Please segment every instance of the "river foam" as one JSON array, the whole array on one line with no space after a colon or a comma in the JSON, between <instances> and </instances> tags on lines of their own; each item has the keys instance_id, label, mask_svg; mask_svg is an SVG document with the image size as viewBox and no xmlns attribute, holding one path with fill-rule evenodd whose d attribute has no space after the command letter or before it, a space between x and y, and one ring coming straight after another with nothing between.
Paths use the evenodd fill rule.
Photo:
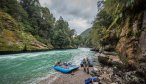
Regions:
<instances>
[{"instance_id":1,"label":"river foam","mask_svg":"<svg viewBox=\"0 0 146 84\"><path fill-rule=\"evenodd\" d=\"M8 83L15 84L19 84L21 83L28 84L37 82L42 79L47 78L51 75L57 72L51 67L55 64L55 62L62 60L60 61L65 62L72 62L72 64L77 65L79 65L82 59L87 56L90 58L94 57L94 53L87 48L81 48L77 49L62 50L52 51L41 52L31 53L24 53L8 55L1 55L0 58L0 82L3 84L10 84ZM51 79L52 82L58 76L55 76L54 79Z\"/></svg>"}]
</instances>

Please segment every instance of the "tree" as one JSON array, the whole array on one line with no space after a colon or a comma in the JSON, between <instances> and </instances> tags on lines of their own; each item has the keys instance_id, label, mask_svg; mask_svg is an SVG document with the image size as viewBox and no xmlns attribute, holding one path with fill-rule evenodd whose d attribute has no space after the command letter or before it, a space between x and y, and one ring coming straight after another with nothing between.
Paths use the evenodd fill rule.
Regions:
<instances>
[{"instance_id":1,"label":"tree","mask_svg":"<svg viewBox=\"0 0 146 84\"><path fill-rule=\"evenodd\" d=\"M44 44L50 43L53 35L53 30L55 22L55 17L54 19L53 14L51 14L49 9L45 7L41 7L39 1L40 0L21 0L20 3L27 12L29 16L28 15L29 19L30 20L28 20L32 28L28 30L30 32L37 37L39 41L46 43Z\"/></svg>"},{"instance_id":2,"label":"tree","mask_svg":"<svg viewBox=\"0 0 146 84\"><path fill-rule=\"evenodd\" d=\"M69 25L67 21L65 21L61 16L60 19L56 21L55 19L48 8L44 7L41 7L39 0L19 0L19 2L16 0L1 0L0 7L0 11L3 11L8 13L16 19L19 24L18 26L20 26L22 31L23 29L25 32L29 32L39 41L46 44L46 45L51 43L54 46L62 48L70 48L74 46L74 42L73 44L74 38L75 30L69 28Z\"/></svg>"},{"instance_id":3,"label":"tree","mask_svg":"<svg viewBox=\"0 0 146 84\"><path fill-rule=\"evenodd\" d=\"M26 18L27 20L28 14L27 13L17 1L18 0L0 0L0 10L4 10L3 11L8 13L13 16L16 20L24 22L26 22Z\"/></svg>"},{"instance_id":4,"label":"tree","mask_svg":"<svg viewBox=\"0 0 146 84\"><path fill-rule=\"evenodd\" d=\"M75 31L74 29L70 29L69 26L68 22L67 22L61 17L60 16L59 20L56 21L54 30L54 34L52 42L53 45L61 48L70 48L76 46L76 43L73 41L75 41L74 37Z\"/></svg>"}]
</instances>

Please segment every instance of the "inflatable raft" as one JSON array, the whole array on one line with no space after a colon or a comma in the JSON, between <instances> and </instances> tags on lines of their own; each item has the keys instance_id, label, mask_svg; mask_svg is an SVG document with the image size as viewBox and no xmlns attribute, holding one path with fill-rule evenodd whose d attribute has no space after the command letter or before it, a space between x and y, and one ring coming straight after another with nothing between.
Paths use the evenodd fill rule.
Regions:
<instances>
[{"instance_id":1,"label":"inflatable raft","mask_svg":"<svg viewBox=\"0 0 146 84\"><path fill-rule=\"evenodd\" d=\"M63 73L68 73L79 68L79 66L71 65L67 65L69 66L53 66L54 69Z\"/></svg>"}]
</instances>

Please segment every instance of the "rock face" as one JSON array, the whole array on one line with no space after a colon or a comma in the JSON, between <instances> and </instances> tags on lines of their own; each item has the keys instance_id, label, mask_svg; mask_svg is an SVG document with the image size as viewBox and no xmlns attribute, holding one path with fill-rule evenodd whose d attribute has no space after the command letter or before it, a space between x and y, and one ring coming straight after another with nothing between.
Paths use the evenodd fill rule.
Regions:
<instances>
[{"instance_id":1,"label":"rock face","mask_svg":"<svg viewBox=\"0 0 146 84\"><path fill-rule=\"evenodd\" d=\"M130 10L132 11L126 10L132 13L130 15L129 13L124 16L122 16L123 20L121 20L119 27L120 32L118 32L118 37L119 39L117 43L113 43L117 46L116 47L115 49L118 54L119 60L123 61L120 64L120 61L117 61L114 63L113 59L116 59L112 56L107 55L105 56L99 56L99 62L100 62L105 65L115 66L116 64L117 71L115 70L113 70L113 74L114 73L112 78L114 78L113 81L115 80L119 81L118 84L145 84L146 82L146 62L146 10L143 9L146 9L145 4L142 5L142 3L136 3L136 7ZM119 68L122 66L124 66L123 68ZM145 0L140 0L143 1Z\"/></svg>"},{"instance_id":2,"label":"rock face","mask_svg":"<svg viewBox=\"0 0 146 84\"><path fill-rule=\"evenodd\" d=\"M104 80L104 82L106 81L110 81L110 82L106 84L110 84L112 83L121 84L144 84L146 83L145 79L146 80L146 44L146 12L143 11L133 16L127 16L124 22L122 23L124 23L121 27L122 31L121 29L119 40L117 43L116 50L118 54L118 56L105 55L99 56L98 57L99 62L105 65L112 66L114 66L115 68L112 67L112 71L108 73L111 73L105 75L111 75L111 78L105 78L110 80ZM103 72L109 71L111 70L106 70ZM103 70L105 69L100 69ZM104 76L107 77L109 76ZM118 58L119 56L119 60ZM98 71L97 73L99 73Z\"/></svg>"},{"instance_id":3,"label":"rock face","mask_svg":"<svg viewBox=\"0 0 146 84\"><path fill-rule=\"evenodd\" d=\"M142 30L139 40L140 47L143 52L145 52L146 50L146 10L144 13L142 26Z\"/></svg>"},{"instance_id":4,"label":"rock face","mask_svg":"<svg viewBox=\"0 0 146 84\"><path fill-rule=\"evenodd\" d=\"M128 16L123 27L122 28L121 34L120 35L120 39L117 45L116 49L120 56L120 58L124 63L128 64L132 64L136 63L137 59L137 58L141 56L141 53L142 49L139 44L142 44L143 47L145 45L146 46L145 42L143 43L144 42L139 39L141 34L141 38L142 38L146 37L142 35L144 35L142 28L142 23L140 22L143 22L143 12L140 13L135 16L134 17L134 18L130 16Z\"/></svg>"},{"instance_id":5,"label":"rock face","mask_svg":"<svg viewBox=\"0 0 146 84\"><path fill-rule=\"evenodd\" d=\"M98 61L102 64L100 65L112 66L116 66L120 68L124 67L124 65L121 60L120 60L118 56L114 55L110 55L112 54L110 52L108 56L106 52L106 55L102 54L101 53L98 57Z\"/></svg>"},{"instance_id":6,"label":"rock face","mask_svg":"<svg viewBox=\"0 0 146 84\"><path fill-rule=\"evenodd\" d=\"M146 44L145 46L146 40L146 31L142 31L139 41L140 45L140 48L145 51L146 49Z\"/></svg>"},{"instance_id":7,"label":"rock face","mask_svg":"<svg viewBox=\"0 0 146 84\"><path fill-rule=\"evenodd\" d=\"M146 11L144 11L143 21L142 28L146 28Z\"/></svg>"},{"instance_id":8,"label":"rock face","mask_svg":"<svg viewBox=\"0 0 146 84\"><path fill-rule=\"evenodd\" d=\"M22 29L23 26L22 26L17 22L12 17L6 13L2 12L0 12L0 49L1 53L3 51L16 51L31 50L29 51L34 50L50 49L48 47L48 46L40 42L33 36L31 34L24 31Z\"/></svg>"}]
</instances>

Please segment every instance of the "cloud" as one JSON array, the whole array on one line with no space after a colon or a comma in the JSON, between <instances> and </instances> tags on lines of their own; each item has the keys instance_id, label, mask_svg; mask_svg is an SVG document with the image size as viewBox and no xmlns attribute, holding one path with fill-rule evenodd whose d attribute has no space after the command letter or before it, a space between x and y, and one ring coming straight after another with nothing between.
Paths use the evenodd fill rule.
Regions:
<instances>
[{"instance_id":1,"label":"cloud","mask_svg":"<svg viewBox=\"0 0 146 84\"><path fill-rule=\"evenodd\" d=\"M76 19L73 19L67 22L71 25L69 26L74 28L75 29L76 29L77 32L80 33L82 32L91 26L92 25L88 24L87 20L80 18Z\"/></svg>"},{"instance_id":2,"label":"cloud","mask_svg":"<svg viewBox=\"0 0 146 84\"><path fill-rule=\"evenodd\" d=\"M51 6L51 2L53 1L49 0L39 0L40 4L44 7L46 7Z\"/></svg>"},{"instance_id":3,"label":"cloud","mask_svg":"<svg viewBox=\"0 0 146 84\"><path fill-rule=\"evenodd\" d=\"M41 5L45 7L48 7L53 14L57 19L61 16L67 21L68 21L69 24L71 29L75 29L77 32L77 34L79 34L88 28L90 28L92 25L91 24L94 19L95 15L96 17L97 9L97 0L40 0Z\"/></svg>"}]
</instances>

